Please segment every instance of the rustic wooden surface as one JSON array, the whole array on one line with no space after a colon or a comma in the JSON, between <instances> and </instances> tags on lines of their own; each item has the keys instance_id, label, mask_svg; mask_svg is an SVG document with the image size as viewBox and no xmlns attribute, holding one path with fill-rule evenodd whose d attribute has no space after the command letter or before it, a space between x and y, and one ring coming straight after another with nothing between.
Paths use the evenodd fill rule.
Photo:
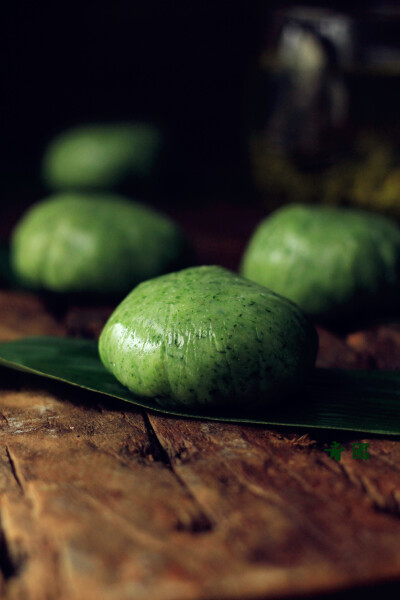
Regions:
<instances>
[{"instance_id":1,"label":"rustic wooden surface","mask_svg":"<svg viewBox=\"0 0 400 600\"><path fill-rule=\"evenodd\" d=\"M356 435L235 425L167 417L144 412L92 393L1 368L0 411L0 598L36 600L215 599L297 597L400 578L400 443L396 438L369 438L371 458L367 461L352 459L351 443L360 439ZM29 334L43 334L96 336L110 309L105 308L70 308L55 319L42 301L31 294L0 291L0 340L12 339ZM321 348L319 365L349 368L400 367L398 327L385 327L351 335L346 341L320 329ZM334 462L324 450L334 439L346 446L340 462Z\"/></svg>"},{"instance_id":2,"label":"rustic wooden surface","mask_svg":"<svg viewBox=\"0 0 400 600\"><path fill-rule=\"evenodd\" d=\"M355 586L360 586L364 597L400 597L400 439L375 436L361 440L370 442L370 460L353 460L351 446L359 436L334 432L243 426L160 416L69 386L0 368L0 598L6 600L240 600L307 597L354 598ZM236 269L246 241L266 209L212 203L208 207L180 206L169 212L181 222L192 239L200 264L215 263ZM62 310L30 293L0 291L0 341L35 334L67 335L96 338L111 308L64 306ZM319 366L350 368L400 368L400 326L385 326L351 334L344 340L320 329ZM12 225L24 210L23 202L0 220L0 237L6 240ZM335 440L346 448L340 462L333 461L324 450ZM368 596L367 583L374 586Z\"/></svg>"}]
</instances>

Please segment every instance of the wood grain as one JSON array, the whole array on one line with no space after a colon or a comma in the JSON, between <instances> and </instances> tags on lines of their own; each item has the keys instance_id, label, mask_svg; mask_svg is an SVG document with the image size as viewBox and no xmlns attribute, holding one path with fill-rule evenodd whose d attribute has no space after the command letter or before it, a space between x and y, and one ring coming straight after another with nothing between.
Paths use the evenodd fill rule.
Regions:
<instances>
[{"instance_id":1,"label":"wood grain","mask_svg":"<svg viewBox=\"0 0 400 600\"><path fill-rule=\"evenodd\" d=\"M7 341L30 335L63 335L67 330L46 310L45 303L41 299L30 293L13 291L0 291L0 341Z\"/></svg>"},{"instance_id":2,"label":"wood grain","mask_svg":"<svg viewBox=\"0 0 400 600\"><path fill-rule=\"evenodd\" d=\"M0 401L0 591L5 600L112 600L182 600L292 597L400 578L400 441L376 437L369 440L371 457L367 462L352 458L352 443L361 439L347 434L244 426L174 418L147 413L65 385L2 369ZM108 308L73 308L55 317L50 314L41 300L31 295L1 292L0 337L4 340L35 333L95 336L108 314ZM379 363L381 332L362 332L345 341L321 329L320 365L363 369ZM334 439L346 447L340 462L333 461L324 450ZM400 361L392 353L392 368L400 368ZM388 328L396 340L397 329Z\"/></svg>"}]
</instances>

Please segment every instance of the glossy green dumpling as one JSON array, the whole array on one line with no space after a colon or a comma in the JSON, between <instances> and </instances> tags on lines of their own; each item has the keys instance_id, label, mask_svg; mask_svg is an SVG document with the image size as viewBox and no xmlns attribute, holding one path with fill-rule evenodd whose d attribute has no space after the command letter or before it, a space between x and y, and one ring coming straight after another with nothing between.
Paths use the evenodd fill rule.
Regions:
<instances>
[{"instance_id":1,"label":"glossy green dumpling","mask_svg":"<svg viewBox=\"0 0 400 600\"><path fill-rule=\"evenodd\" d=\"M278 402L300 386L315 361L317 342L315 331L297 306L267 289L219 267L204 266L186 269L142 283L131 292L116 309L104 327L99 342L99 351L102 362L120 382L136 394L153 398L164 405L192 407L247 404L264 406Z\"/></svg>"},{"instance_id":2,"label":"glossy green dumpling","mask_svg":"<svg viewBox=\"0 0 400 600\"><path fill-rule=\"evenodd\" d=\"M163 143L161 132L152 125L137 123L126 124L109 124L80 126L63 132L50 143L44 155L42 169L43 179L50 188L56 190L78 190L109 189L117 187L129 178L135 178L141 180L149 177L155 169Z\"/></svg>"},{"instance_id":3,"label":"glossy green dumpling","mask_svg":"<svg viewBox=\"0 0 400 600\"><path fill-rule=\"evenodd\" d=\"M309 315L318 320L327 321L336 321L352 319L379 313L397 306L399 298L400 268L400 230L396 223L382 216L362 211L325 207L291 205L277 211L260 223L252 237L243 257L241 271L245 277L268 287L294 301Z\"/></svg>"},{"instance_id":4,"label":"glossy green dumpling","mask_svg":"<svg viewBox=\"0 0 400 600\"><path fill-rule=\"evenodd\" d=\"M126 293L139 282L189 264L190 254L186 240L177 226L167 217L138 203L116 195L64 193L52 196L34 205L22 218L13 232L11 249L12 265L17 276L27 285L57 292Z\"/></svg>"}]
</instances>

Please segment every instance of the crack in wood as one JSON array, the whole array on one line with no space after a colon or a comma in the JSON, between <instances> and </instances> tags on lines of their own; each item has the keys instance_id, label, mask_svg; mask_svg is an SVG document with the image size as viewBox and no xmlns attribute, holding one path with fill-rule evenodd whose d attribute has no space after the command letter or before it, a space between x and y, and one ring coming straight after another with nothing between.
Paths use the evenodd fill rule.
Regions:
<instances>
[{"instance_id":1,"label":"crack in wood","mask_svg":"<svg viewBox=\"0 0 400 600\"><path fill-rule=\"evenodd\" d=\"M0 416L3 420L4 421L7 423L8 427L10 427L10 423L6 416L3 412L0 411Z\"/></svg>"},{"instance_id":2,"label":"crack in wood","mask_svg":"<svg viewBox=\"0 0 400 600\"><path fill-rule=\"evenodd\" d=\"M342 472L350 483L351 484L362 491L365 495L374 511L383 513L398 519L400 518L400 503L395 490L389 494L384 494L379 492L368 477L364 476L359 476L354 473L351 473L346 465L341 463L340 466Z\"/></svg>"},{"instance_id":3,"label":"crack in wood","mask_svg":"<svg viewBox=\"0 0 400 600\"><path fill-rule=\"evenodd\" d=\"M163 463L167 468L173 470L173 468L170 460L168 454L162 445L152 425L146 412L143 412L143 418L147 433L149 441L149 445L148 449L146 449L144 457L148 459L150 455L154 461Z\"/></svg>"},{"instance_id":4,"label":"crack in wood","mask_svg":"<svg viewBox=\"0 0 400 600\"><path fill-rule=\"evenodd\" d=\"M145 529L140 529L131 522L125 515L117 513L84 488L80 488L77 492L81 496L85 498L87 504L91 506L95 510L97 514L102 516L125 536L149 549L153 551L159 551L164 549L167 543L154 533Z\"/></svg>"},{"instance_id":5,"label":"crack in wood","mask_svg":"<svg viewBox=\"0 0 400 600\"><path fill-rule=\"evenodd\" d=\"M5 448L6 452L10 465L13 476L21 492L25 495L25 491L24 480L19 470L18 464L16 459L13 455L9 447L6 444Z\"/></svg>"},{"instance_id":6,"label":"crack in wood","mask_svg":"<svg viewBox=\"0 0 400 600\"><path fill-rule=\"evenodd\" d=\"M368 494L368 489L365 484L361 477L359 477L352 472L344 462L338 462L338 466L339 466L342 473L350 484L365 493L371 501L369 493Z\"/></svg>"},{"instance_id":7,"label":"crack in wood","mask_svg":"<svg viewBox=\"0 0 400 600\"><path fill-rule=\"evenodd\" d=\"M18 566L13 560L10 551L8 547L6 536L0 520L0 571L5 581L7 581L12 577L16 575L18 571Z\"/></svg>"},{"instance_id":8,"label":"crack in wood","mask_svg":"<svg viewBox=\"0 0 400 600\"><path fill-rule=\"evenodd\" d=\"M9 422L9 421L6 415L1 411L0 412L0 417L5 421L8 426L10 425Z\"/></svg>"},{"instance_id":9,"label":"crack in wood","mask_svg":"<svg viewBox=\"0 0 400 600\"><path fill-rule=\"evenodd\" d=\"M7 583L10 579L19 575L25 561L25 556L15 557L9 545L1 513L0 511L0 573L2 574L3 580Z\"/></svg>"},{"instance_id":10,"label":"crack in wood","mask_svg":"<svg viewBox=\"0 0 400 600\"><path fill-rule=\"evenodd\" d=\"M283 511L289 519L293 520L301 530L304 536L308 537L325 553L330 553L330 543L318 527L313 523L312 519L306 518L302 512L297 510L296 506L287 501L281 494L272 489L267 490L256 484L251 483L234 470L229 464L225 462L225 466L233 475L240 484L252 495ZM303 483L302 477L296 480L301 484ZM288 476L293 475L290 471L287 471ZM304 486L304 491L308 493Z\"/></svg>"},{"instance_id":11,"label":"crack in wood","mask_svg":"<svg viewBox=\"0 0 400 600\"><path fill-rule=\"evenodd\" d=\"M288 477L298 483L302 490L311 497L318 497L322 502L326 502L326 495L317 491L314 486L309 484L304 478L287 465L283 459L279 458L279 454L275 453L265 446L260 444L255 439L254 445L263 451L263 452L272 466L273 465L280 471L284 471ZM304 447L315 449L314 443L318 443L315 440L307 439L308 433L294 440L287 445L292 446L299 446L301 450ZM325 461L333 461L327 457L324 456L320 457L316 456L315 459L317 463L322 465L337 475L341 472L339 467L339 471L324 462ZM226 462L227 469L228 467L237 478L239 476L235 473ZM251 489L262 489L258 486L255 486ZM249 441L246 435L245 434L245 439ZM246 479L244 481L247 486Z\"/></svg>"},{"instance_id":12,"label":"crack in wood","mask_svg":"<svg viewBox=\"0 0 400 600\"><path fill-rule=\"evenodd\" d=\"M396 463L389 459L389 457L382 454L373 450L374 449L370 448L368 450L370 455L375 459L376 459L382 462L387 465L391 468L398 473L400 473L400 469L398 465Z\"/></svg>"},{"instance_id":13,"label":"crack in wood","mask_svg":"<svg viewBox=\"0 0 400 600\"><path fill-rule=\"evenodd\" d=\"M196 534L210 532L215 528L215 521L206 511L199 500L185 482L176 471L167 451L163 446L152 424L147 411L144 414L144 420L147 430L150 442L153 446L156 456L170 469L180 485L193 502L198 512L197 517L192 517L188 523L179 522L177 528L180 531L185 531Z\"/></svg>"}]
</instances>

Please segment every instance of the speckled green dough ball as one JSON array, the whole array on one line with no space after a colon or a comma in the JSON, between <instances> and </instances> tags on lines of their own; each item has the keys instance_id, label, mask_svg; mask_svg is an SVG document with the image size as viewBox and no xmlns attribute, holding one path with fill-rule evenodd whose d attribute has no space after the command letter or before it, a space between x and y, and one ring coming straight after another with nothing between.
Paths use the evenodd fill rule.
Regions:
<instances>
[{"instance_id":1,"label":"speckled green dough ball","mask_svg":"<svg viewBox=\"0 0 400 600\"><path fill-rule=\"evenodd\" d=\"M144 282L134 289L116 309L103 329L99 343L99 351L102 362L120 382L136 394L153 398L163 405L192 407L249 404L265 406L280 401L289 393L300 386L315 359L317 342L315 331L296 305L263 287L248 281L222 268L214 266L193 267Z\"/></svg>"},{"instance_id":2,"label":"speckled green dough ball","mask_svg":"<svg viewBox=\"0 0 400 600\"><path fill-rule=\"evenodd\" d=\"M140 204L116 195L104 194L86 194L66 193L53 196L33 206L23 217L13 232L12 241L12 263L15 273L26 285L58 292L126 293L139 282L188 264L188 246L184 237L176 225L168 218Z\"/></svg>"},{"instance_id":3,"label":"speckled green dough ball","mask_svg":"<svg viewBox=\"0 0 400 600\"><path fill-rule=\"evenodd\" d=\"M245 277L268 287L294 301L309 315L320 321L335 321L352 319L385 311L397 305L399 298L400 264L400 230L394 222L376 214L356 210L322 207L311 207L293 205L277 211L259 225L250 241L243 258L241 272Z\"/></svg>"},{"instance_id":4,"label":"speckled green dough ball","mask_svg":"<svg viewBox=\"0 0 400 600\"><path fill-rule=\"evenodd\" d=\"M116 187L131 177L141 180L148 178L152 173L157 163L162 145L162 135L155 127L145 124L106 124L80 126L64 132L51 142L45 153L42 168L43 179L50 188L56 190L76 190L109 189Z\"/></svg>"}]
</instances>

